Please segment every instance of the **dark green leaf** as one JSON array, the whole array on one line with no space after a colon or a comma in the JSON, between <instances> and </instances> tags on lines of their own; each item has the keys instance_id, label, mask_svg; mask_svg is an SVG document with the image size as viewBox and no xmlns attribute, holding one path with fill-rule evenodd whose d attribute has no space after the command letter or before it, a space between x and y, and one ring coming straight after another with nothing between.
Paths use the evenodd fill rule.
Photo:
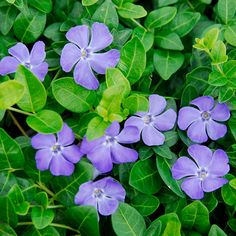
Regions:
<instances>
[{"instance_id":1,"label":"dark green leaf","mask_svg":"<svg viewBox=\"0 0 236 236\"><path fill-rule=\"evenodd\" d=\"M44 13L50 13L52 9L53 3L52 5L52 0L39 0L41 1L35 0L28 0L29 5Z\"/></svg>"}]
</instances>

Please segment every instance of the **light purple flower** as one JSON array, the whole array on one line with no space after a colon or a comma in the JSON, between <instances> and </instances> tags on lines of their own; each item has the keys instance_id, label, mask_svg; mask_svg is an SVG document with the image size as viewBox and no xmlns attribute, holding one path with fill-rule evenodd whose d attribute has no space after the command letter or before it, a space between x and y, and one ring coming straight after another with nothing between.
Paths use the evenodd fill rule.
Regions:
<instances>
[{"instance_id":1,"label":"light purple flower","mask_svg":"<svg viewBox=\"0 0 236 236\"><path fill-rule=\"evenodd\" d=\"M104 178L99 180L95 182L90 181L80 185L79 190L75 197L75 204L84 205L90 205L95 207L101 215L107 216L112 214L117 210L119 203L119 201L124 201L126 193L125 190L120 183L114 180L114 179L110 177L106 177Z\"/></svg>"},{"instance_id":2,"label":"light purple flower","mask_svg":"<svg viewBox=\"0 0 236 236\"><path fill-rule=\"evenodd\" d=\"M74 170L74 164L78 162L81 158L82 154L78 146L71 144L74 142L75 138L71 128L66 124L64 123L63 127L61 131L57 133L57 137L53 134L47 134L49 135L42 134L38 134L32 137L31 143L34 149L39 149L35 156L37 168L42 171L49 169L53 175L57 176L61 175L68 176L72 174Z\"/></svg>"},{"instance_id":3,"label":"light purple flower","mask_svg":"<svg viewBox=\"0 0 236 236\"><path fill-rule=\"evenodd\" d=\"M204 192L211 192L221 187L229 181L221 177L229 173L229 160L227 155L222 149L218 149L213 153L208 147L197 144L189 146L188 151L189 155L194 159L192 160L185 156L178 158L172 168L172 174L173 178L178 180L184 178L185 178L181 185L181 187L185 193L193 199L200 199L204 197Z\"/></svg>"},{"instance_id":4,"label":"light purple flower","mask_svg":"<svg viewBox=\"0 0 236 236\"><path fill-rule=\"evenodd\" d=\"M163 144L165 140L165 136L161 131L167 131L173 128L175 124L176 120L176 113L173 109L169 109L164 112L167 104L165 98L161 96L155 94L149 96L149 112L137 112L135 115L137 116L130 116L125 123L125 127L134 126L139 129L139 136L142 135L142 139L145 144L149 146L159 145Z\"/></svg>"},{"instance_id":5,"label":"light purple flower","mask_svg":"<svg viewBox=\"0 0 236 236\"><path fill-rule=\"evenodd\" d=\"M107 68L116 66L120 58L120 54L118 50L112 49L106 52L102 53L96 53L99 51L109 46L113 42L113 37L108 28L105 24L96 22L92 26L90 35L89 27L85 25L72 27L66 34L66 37L70 43L66 44L63 49L61 54L60 63L64 71L67 72L71 71L74 66L74 79L76 83L86 88L91 90L95 90L99 87L99 83L92 70L99 74L105 74Z\"/></svg>"},{"instance_id":6,"label":"light purple flower","mask_svg":"<svg viewBox=\"0 0 236 236\"><path fill-rule=\"evenodd\" d=\"M120 127L119 123L115 121L110 126L106 131L104 136L100 138L91 141L87 141L86 136L83 140L81 146L81 153L87 154L87 158L92 162L96 169L103 173L111 171L113 167L113 163L118 164L129 162L135 162L138 157L138 152L130 148L120 145L123 144L130 144L139 141L138 133L138 129L135 127L125 127L120 133Z\"/></svg>"},{"instance_id":7,"label":"light purple flower","mask_svg":"<svg viewBox=\"0 0 236 236\"><path fill-rule=\"evenodd\" d=\"M3 58L0 62L0 75L5 75L16 72L17 68L21 63L23 65L27 68L37 76L39 80L43 81L48 71L48 64L44 61L46 56L45 49L45 44L41 41L39 41L34 44L30 54L28 48L22 43L18 43L14 46L8 49L9 54L13 56L7 56Z\"/></svg>"},{"instance_id":8,"label":"light purple flower","mask_svg":"<svg viewBox=\"0 0 236 236\"><path fill-rule=\"evenodd\" d=\"M193 142L200 143L206 142L208 139L208 135L212 140L216 140L223 137L227 133L227 129L226 125L219 123L220 122L227 121L230 117L230 112L226 104L222 103L214 102L214 99L210 96L202 96L193 100L189 103L197 107L197 108L187 106L180 109L178 116L178 125L181 130L187 130L187 135Z\"/></svg>"}]
</instances>

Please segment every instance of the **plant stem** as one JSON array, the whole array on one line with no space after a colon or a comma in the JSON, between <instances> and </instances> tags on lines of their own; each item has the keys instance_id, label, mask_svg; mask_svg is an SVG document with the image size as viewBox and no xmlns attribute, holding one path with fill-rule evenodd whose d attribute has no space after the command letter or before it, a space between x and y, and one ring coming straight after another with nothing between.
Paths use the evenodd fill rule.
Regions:
<instances>
[{"instance_id":1,"label":"plant stem","mask_svg":"<svg viewBox=\"0 0 236 236\"><path fill-rule=\"evenodd\" d=\"M46 207L49 209L62 208L66 207L62 205L50 205Z\"/></svg>"},{"instance_id":2,"label":"plant stem","mask_svg":"<svg viewBox=\"0 0 236 236\"><path fill-rule=\"evenodd\" d=\"M35 184L36 187L43 190L51 196L54 197L55 194L43 184L41 182L37 182L39 183Z\"/></svg>"},{"instance_id":3,"label":"plant stem","mask_svg":"<svg viewBox=\"0 0 236 236\"><path fill-rule=\"evenodd\" d=\"M59 69L56 74L53 78L52 80L56 80L59 76L61 72L61 70Z\"/></svg>"},{"instance_id":4,"label":"plant stem","mask_svg":"<svg viewBox=\"0 0 236 236\"><path fill-rule=\"evenodd\" d=\"M153 94L162 83L163 81L161 78L158 83L157 83L152 91Z\"/></svg>"},{"instance_id":5,"label":"plant stem","mask_svg":"<svg viewBox=\"0 0 236 236\"><path fill-rule=\"evenodd\" d=\"M28 137L27 133L26 133L20 124L12 113L12 112L8 110L8 113L12 119L14 123L25 137Z\"/></svg>"},{"instance_id":6,"label":"plant stem","mask_svg":"<svg viewBox=\"0 0 236 236\"><path fill-rule=\"evenodd\" d=\"M18 108L9 107L8 110L12 111L26 115L33 115L35 114L27 112L17 109Z\"/></svg>"}]
</instances>

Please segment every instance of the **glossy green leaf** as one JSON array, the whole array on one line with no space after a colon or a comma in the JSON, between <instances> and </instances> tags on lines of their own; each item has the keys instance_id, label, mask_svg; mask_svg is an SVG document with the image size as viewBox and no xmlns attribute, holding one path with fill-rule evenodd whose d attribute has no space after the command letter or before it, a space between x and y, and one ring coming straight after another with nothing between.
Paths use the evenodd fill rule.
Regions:
<instances>
[{"instance_id":1,"label":"glossy green leaf","mask_svg":"<svg viewBox=\"0 0 236 236\"><path fill-rule=\"evenodd\" d=\"M56 230L56 228L50 226L46 227L43 229L38 229L32 226L33 227L28 227L26 231L23 232L25 233L21 235L24 236L53 236L51 235L55 236L59 236L62 234L58 234L60 233Z\"/></svg>"},{"instance_id":2,"label":"glossy green leaf","mask_svg":"<svg viewBox=\"0 0 236 236\"><path fill-rule=\"evenodd\" d=\"M134 3L127 2L123 4L118 9L118 11L119 15L124 18L128 18L134 19L141 18L147 15L147 13L145 9L142 6L133 4Z\"/></svg>"},{"instance_id":3,"label":"glossy green leaf","mask_svg":"<svg viewBox=\"0 0 236 236\"><path fill-rule=\"evenodd\" d=\"M223 87L221 87L219 93L219 97L218 99L220 103L222 103L226 102L232 98L234 94L234 90L231 88L229 88L225 86Z\"/></svg>"},{"instance_id":4,"label":"glossy green leaf","mask_svg":"<svg viewBox=\"0 0 236 236\"><path fill-rule=\"evenodd\" d=\"M231 20L235 14L236 10L236 2L233 0L219 0L217 6L217 13L219 17L220 17L223 22L223 23L228 24L229 22L229 20Z\"/></svg>"},{"instance_id":5,"label":"glossy green leaf","mask_svg":"<svg viewBox=\"0 0 236 236\"><path fill-rule=\"evenodd\" d=\"M153 147L154 152L158 155L164 158L171 159L174 157L175 157L175 155L170 149L167 145L164 144L164 145Z\"/></svg>"},{"instance_id":6,"label":"glossy green leaf","mask_svg":"<svg viewBox=\"0 0 236 236\"><path fill-rule=\"evenodd\" d=\"M139 236L143 236L143 234L146 228L144 219L143 218L136 209L125 203L120 203L120 204L117 210L112 216L112 225L114 230L117 235L118 236L128 236L132 235Z\"/></svg>"},{"instance_id":7,"label":"glossy green leaf","mask_svg":"<svg viewBox=\"0 0 236 236\"><path fill-rule=\"evenodd\" d=\"M224 202L228 205L232 206L236 204L236 189L234 188L229 184L225 184L221 189L221 194ZM226 178L230 181L235 178L234 177L233 175L230 175Z\"/></svg>"},{"instance_id":8,"label":"glossy green leaf","mask_svg":"<svg viewBox=\"0 0 236 236\"><path fill-rule=\"evenodd\" d=\"M198 96L198 93L196 88L190 84L186 86L183 91L181 98L181 107L186 106L188 106L191 101Z\"/></svg>"},{"instance_id":9,"label":"glossy green leaf","mask_svg":"<svg viewBox=\"0 0 236 236\"><path fill-rule=\"evenodd\" d=\"M3 195L8 194L9 191L14 184L17 184L17 181L13 173L8 171L1 171L0 174L0 194Z\"/></svg>"},{"instance_id":10,"label":"glossy green leaf","mask_svg":"<svg viewBox=\"0 0 236 236\"><path fill-rule=\"evenodd\" d=\"M205 46L209 49L212 49L217 41L219 36L220 31L219 30L218 28L213 28L209 30L209 32L208 30L204 36L203 42Z\"/></svg>"},{"instance_id":11,"label":"glossy green leaf","mask_svg":"<svg viewBox=\"0 0 236 236\"><path fill-rule=\"evenodd\" d=\"M226 41L233 46L236 46L236 25L230 26L231 25L227 26L226 31L225 29L224 36Z\"/></svg>"},{"instance_id":12,"label":"glossy green leaf","mask_svg":"<svg viewBox=\"0 0 236 236\"><path fill-rule=\"evenodd\" d=\"M17 235L13 228L8 225L9 224L1 223L0 226L0 236L17 236Z\"/></svg>"},{"instance_id":13,"label":"glossy green leaf","mask_svg":"<svg viewBox=\"0 0 236 236\"><path fill-rule=\"evenodd\" d=\"M17 81L11 80L10 80L0 83L0 109L4 110L12 106L18 102L22 97L24 93L25 89L24 85L21 83Z\"/></svg>"},{"instance_id":14,"label":"glossy green leaf","mask_svg":"<svg viewBox=\"0 0 236 236\"><path fill-rule=\"evenodd\" d=\"M220 72L214 71L210 73L208 82L209 82L210 85L215 86L222 86L226 85L228 81L226 76L223 76Z\"/></svg>"},{"instance_id":15,"label":"glossy green leaf","mask_svg":"<svg viewBox=\"0 0 236 236\"><path fill-rule=\"evenodd\" d=\"M58 113L55 112L50 110L42 110L37 113L33 115L27 117L26 121L29 127L30 127L34 130L40 133L47 134L59 132L62 128L63 124L63 121L61 117Z\"/></svg>"},{"instance_id":16,"label":"glossy green leaf","mask_svg":"<svg viewBox=\"0 0 236 236\"><path fill-rule=\"evenodd\" d=\"M220 227L215 224L213 224L210 229L209 234L208 232L208 236L227 236L227 235Z\"/></svg>"},{"instance_id":17,"label":"glossy green leaf","mask_svg":"<svg viewBox=\"0 0 236 236\"><path fill-rule=\"evenodd\" d=\"M162 183L159 175L153 160L149 159L145 159L147 160L136 162L132 168L130 173L129 182L130 185L141 192L147 194L152 194L156 193L160 190Z\"/></svg>"},{"instance_id":18,"label":"glossy green leaf","mask_svg":"<svg viewBox=\"0 0 236 236\"><path fill-rule=\"evenodd\" d=\"M136 37L134 37L134 38L127 42L122 49L121 52L120 63L119 61L118 67L123 73L124 75L129 81L131 85L138 81L141 77L144 71L146 64L146 55L144 47L140 40Z\"/></svg>"},{"instance_id":19,"label":"glossy green leaf","mask_svg":"<svg viewBox=\"0 0 236 236\"><path fill-rule=\"evenodd\" d=\"M168 80L171 76L173 74L183 65L184 61L184 55L179 52L177 52L166 50L155 50L154 55L154 66L157 71L164 80Z\"/></svg>"},{"instance_id":20,"label":"glossy green leaf","mask_svg":"<svg viewBox=\"0 0 236 236\"><path fill-rule=\"evenodd\" d=\"M211 53L212 57L212 64L214 65L221 64L227 61L228 57L226 54L226 47L224 43L222 42L224 41L218 40L215 44L213 48L212 49Z\"/></svg>"},{"instance_id":21,"label":"glossy green leaf","mask_svg":"<svg viewBox=\"0 0 236 236\"><path fill-rule=\"evenodd\" d=\"M98 0L82 0L82 5L85 6L90 6L96 3Z\"/></svg>"},{"instance_id":22,"label":"glossy green leaf","mask_svg":"<svg viewBox=\"0 0 236 236\"><path fill-rule=\"evenodd\" d=\"M161 7L173 4L178 2L180 0L155 0L154 3L156 3L156 6Z\"/></svg>"},{"instance_id":23,"label":"glossy green leaf","mask_svg":"<svg viewBox=\"0 0 236 236\"><path fill-rule=\"evenodd\" d=\"M33 0L28 0L29 5L44 13L50 13L52 9L53 4L52 1L53 0L39 0L41 1Z\"/></svg>"}]
</instances>

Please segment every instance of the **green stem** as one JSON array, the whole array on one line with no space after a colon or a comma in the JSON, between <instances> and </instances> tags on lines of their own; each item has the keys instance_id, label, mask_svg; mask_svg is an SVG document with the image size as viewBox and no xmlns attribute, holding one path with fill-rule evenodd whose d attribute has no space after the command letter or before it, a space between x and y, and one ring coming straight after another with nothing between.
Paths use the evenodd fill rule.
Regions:
<instances>
[{"instance_id":1,"label":"green stem","mask_svg":"<svg viewBox=\"0 0 236 236\"><path fill-rule=\"evenodd\" d=\"M36 187L43 190L51 196L54 197L55 194L43 184L41 182L37 182L39 183L35 184Z\"/></svg>"},{"instance_id":2,"label":"green stem","mask_svg":"<svg viewBox=\"0 0 236 236\"><path fill-rule=\"evenodd\" d=\"M56 80L59 76L61 72L61 70L59 69L56 74L53 78L52 80Z\"/></svg>"},{"instance_id":3,"label":"green stem","mask_svg":"<svg viewBox=\"0 0 236 236\"><path fill-rule=\"evenodd\" d=\"M60 205L51 205L47 206L47 209L51 209L60 208L64 208L66 206Z\"/></svg>"},{"instance_id":4,"label":"green stem","mask_svg":"<svg viewBox=\"0 0 236 236\"><path fill-rule=\"evenodd\" d=\"M18 108L9 107L8 110L12 111L26 115L29 115L30 116L35 114L27 112L17 109Z\"/></svg>"},{"instance_id":5,"label":"green stem","mask_svg":"<svg viewBox=\"0 0 236 236\"><path fill-rule=\"evenodd\" d=\"M224 76L225 76L224 72L223 71L219 65L217 64L213 66L217 66L216 67L220 73Z\"/></svg>"},{"instance_id":6,"label":"green stem","mask_svg":"<svg viewBox=\"0 0 236 236\"><path fill-rule=\"evenodd\" d=\"M144 29L145 31L146 33L147 31L148 30L137 21L134 19L132 19L130 20L138 26Z\"/></svg>"},{"instance_id":7,"label":"green stem","mask_svg":"<svg viewBox=\"0 0 236 236\"><path fill-rule=\"evenodd\" d=\"M54 71L60 69L60 67L56 67L52 68L49 68L48 71L51 72L49 71Z\"/></svg>"},{"instance_id":8,"label":"green stem","mask_svg":"<svg viewBox=\"0 0 236 236\"><path fill-rule=\"evenodd\" d=\"M153 94L157 89L163 82L163 80L161 78L158 83L157 83L152 91Z\"/></svg>"}]
</instances>

